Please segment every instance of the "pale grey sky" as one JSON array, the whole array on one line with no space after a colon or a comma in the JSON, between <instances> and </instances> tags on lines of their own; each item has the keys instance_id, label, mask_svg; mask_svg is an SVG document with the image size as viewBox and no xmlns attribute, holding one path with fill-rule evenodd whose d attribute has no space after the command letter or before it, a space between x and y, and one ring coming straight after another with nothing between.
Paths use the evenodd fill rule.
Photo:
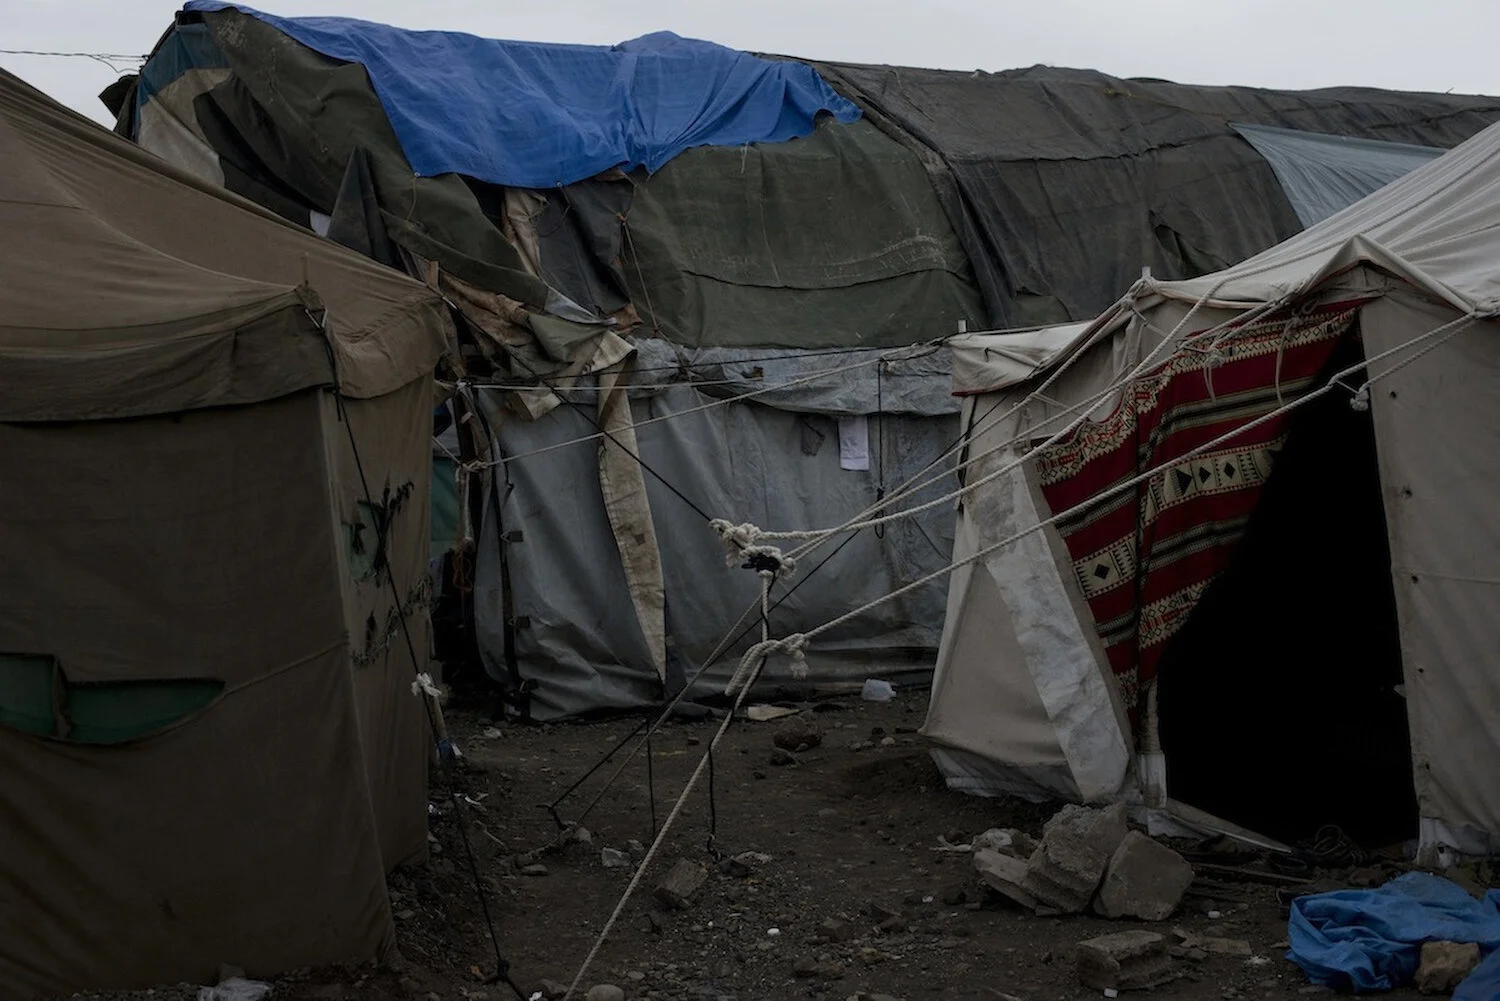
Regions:
<instances>
[{"instance_id":1,"label":"pale grey sky","mask_svg":"<svg viewBox=\"0 0 1500 1001\"><path fill-rule=\"evenodd\" d=\"M492 37L607 44L663 29L744 49L834 60L993 70L1038 64L1092 68L1123 76L1153 76L1189 83L1309 88L1347 84L1413 90L1500 94L1500 67L1494 59L1494 39L1500 36L1500 4L1492 0L1017 0L636 0L626 3L585 0L266 0L251 5L279 14L356 16L414 28L461 30ZM149 52L181 4L173 0L0 0L0 48L133 53ZM101 120L105 117L95 95L116 77L109 68L88 60L0 54L0 64L74 108Z\"/></svg>"}]
</instances>

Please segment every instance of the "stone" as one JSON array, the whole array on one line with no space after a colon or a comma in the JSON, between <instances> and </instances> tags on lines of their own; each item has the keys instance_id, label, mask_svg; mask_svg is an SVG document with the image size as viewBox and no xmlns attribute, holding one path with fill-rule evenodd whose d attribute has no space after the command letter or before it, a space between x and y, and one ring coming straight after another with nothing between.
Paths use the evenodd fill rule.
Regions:
<instances>
[{"instance_id":1,"label":"stone","mask_svg":"<svg viewBox=\"0 0 1500 1001\"><path fill-rule=\"evenodd\" d=\"M613 984L600 984L589 988L585 995L585 1001L625 1001L625 993L623 989Z\"/></svg>"},{"instance_id":2,"label":"stone","mask_svg":"<svg viewBox=\"0 0 1500 1001\"><path fill-rule=\"evenodd\" d=\"M708 876L707 869L701 864L684 859L678 861L654 891L656 899L668 907L681 910L689 907L694 896L706 881Z\"/></svg>"},{"instance_id":3,"label":"stone","mask_svg":"<svg viewBox=\"0 0 1500 1001\"><path fill-rule=\"evenodd\" d=\"M803 957L794 964L793 971L794 977L801 979L812 979L820 977L822 972L821 965L813 957Z\"/></svg>"},{"instance_id":4,"label":"stone","mask_svg":"<svg viewBox=\"0 0 1500 1001\"><path fill-rule=\"evenodd\" d=\"M572 830L571 835L571 840L575 843L582 845L591 845L593 842L593 837L591 831L585 827L579 826Z\"/></svg>"},{"instance_id":5,"label":"stone","mask_svg":"<svg viewBox=\"0 0 1500 1001\"><path fill-rule=\"evenodd\" d=\"M799 764L799 759L792 753L782 748L775 748L772 753L769 760L770 764L774 766L789 766Z\"/></svg>"},{"instance_id":6,"label":"stone","mask_svg":"<svg viewBox=\"0 0 1500 1001\"><path fill-rule=\"evenodd\" d=\"M1176 911L1195 875L1192 867L1181 855L1138 832L1130 831L1111 857L1102 885L1094 902L1094 910L1101 916L1114 919L1133 918L1148 921L1163 921Z\"/></svg>"},{"instance_id":7,"label":"stone","mask_svg":"<svg viewBox=\"0 0 1500 1001\"><path fill-rule=\"evenodd\" d=\"M815 748L821 745L822 736L818 731L805 727L789 727L774 735L773 742L776 747L787 751L801 753Z\"/></svg>"},{"instance_id":8,"label":"stone","mask_svg":"<svg viewBox=\"0 0 1500 1001\"><path fill-rule=\"evenodd\" d=\"M559 1001L567 994L568 986L551 980L544 979L539 986L539 991L545 1001Z\"/></svg>"},{"instance_id":9,"label":"stone","mask_svg":"<svg viewBox=\"0 0 1500 1001\"><path fill-rule=\"evenodd\" d=\"M1218 937L1204 937L1195 940L1192 945L1209 954L1242 958L1246 958L1252 956L1252 950L1248 941L1243 940Z\"/></svg>"},{"instance_id":10,"label":"stone","mask_svg":"<svg viewBox=\"0 0 1500 1001\"><path fill-rule=\"evenodd\" d=\"M538 863L525 866L520 870L521 874L530 877L543 877L549 874L548 868L544 865Z\"/></svg>"},{"instance_id":11,"label":"stone","mask_svg":"<svg viewBox=\"0 0 1500 1001\"><path fill-rule=\"evenodd\" d=\"M632 856L639 858L643 858L647 852L646 846L640 840L631 839L626 842L626 847Z\"/></svg>"},{"instance_id":12,"label":"stone","mask_svg":"<svg viewBox=\"0 0 1500 1001\"><path fill-rule=\"evenodd\" d=\"M1111 989L1122 990L1144 989L1159 985L1171 977L1170 960L1163 935L1141 930L1133 930L1102 936L1079 943L1075 951L1078 978L1084 986L1101 990Z\"/></svg>"},{"instance_id":13,"label":"stone","mask_svg":"<svg viewBox=\"0 0 1500 1001\"><path fill-rule=\"evenodd\" d=\"M896 746L897 740L893 737L885 737L880 740L879 746L883 748L888 748Z\"/></svg>"},{"instance_id":14,"label":"stone","mask_svg":"<svg viewBox=\"0 0 1500 1001\"><path fill-rule=\"evenodd\" d=\"M975 851L986 849L1022 859L1028 859L1037 847L1037 842L1024 832L1014 829L997 829L988 830L975 837L972 842L972 846Z\"/></svg>"},{"instance_id":15,"label":"stone","mask_svg":"<svg viewBox=\"0 0 1500 1001\"><path fill-rule=\"evenodd\" d=\"M617 868L628 867L632 865L631 857L624 852L617 849L607 847L600 850L601 865L606 868Z\"/></svg>"},{"instance_id":16,"label":"stone","mask_svg":"<svg viewBox=\"0 0 1500 1001\"><path fill-rule=\"evenodd\" d=\"M1429 942L1422 945L1420 964L1416 974L1415 983L1420 992L1426 994L1449 994L1470 974L1480 961L1479 947L1476 943Z\"/></svg>"},{"instance_id":17,"label":"stone","mask_svg":"<svg viewBox=\"0 0 1500 1001\"><path fill-rule=\"evenodd\" d=\"M819 935L831 943L846 943L857 937L857 932L853 925L846 921L830 917L823 921L818 930Z\"/></svg>"},{"instance_id":18,"label":"stone","mask_svg":"<svg viewBox=\"0 0 1500 1001\"><path fill-rule=\"evenodd\" d=\"M1028 864L1020 859L996 850L982 848L974 851L973 864L981 883L994 892L1027 909L1035 909L1038 900L1023 886L1028 872Z\"/></svg>"},{"instance_id":19,"label":"stone","mask_svg":"<svg viewBox=\"0 0 1500 1001\"><path fill-rule=\"evenodd\" d=\"M906 931L910 924L904 916L898 914L887 917L880 921L877 927L880 932L884 934L892 934Z\"/></svg>"},{"instance_id":20,"label":"stone","mask_svg":"<svg viewBox=\"0 0 1500 1001\"><path fill-rule=\"evenodd\" d=\"M878 901L871 901L867 907L867 913L878 922L882 922L892 918L900 917L902 913L900 909Z\"/></svg>"},{"instance_id":21,"label":"stone","mask_svg":"<svg viewBox=\"0 0 1500 1001\"><path fill-rule=\"evenodd\" d=\"M1072 805L1066 806L1046 824L1042 841L1028 861L1028 871L1022 887L1044 905L1064 914L1082 913L1092 901L1112 857L1128 834L1125 804L1115 804L1107 808L1097 809Z\"/></svg>"}]
</instances>

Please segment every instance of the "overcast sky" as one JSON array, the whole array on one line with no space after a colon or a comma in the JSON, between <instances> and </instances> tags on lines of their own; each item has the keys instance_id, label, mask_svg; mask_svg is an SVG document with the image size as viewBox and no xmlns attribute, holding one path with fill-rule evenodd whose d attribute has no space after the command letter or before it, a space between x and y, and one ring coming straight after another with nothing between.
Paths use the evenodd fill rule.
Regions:
<instances>
[{"instance_id":1,"label":"overcast sky","mask_svg":"<svg viewBox=\"0 0 1500 1001\"><path fill-rule=\"evenodd\" d=\"M599 0L266 0L251 5L277 14L354 16L415 28L462 30L491 37L607 44L663 29L744 49L844 61L993 70L1039 64L1099 69L1119 76L1153 76L1189 83L1298 88L1361 84L1396 89L1500 95L1500 63L1493 54L1500 31L1500 3L1493 0L943 0L636 0L624 3ZM172 0L0 0L0 48L146 54L181 4ZM117 74L91 60L0 54L0 64L71 106L101 120L106 116L96 96Z\"/></svg>"}]
</instances>

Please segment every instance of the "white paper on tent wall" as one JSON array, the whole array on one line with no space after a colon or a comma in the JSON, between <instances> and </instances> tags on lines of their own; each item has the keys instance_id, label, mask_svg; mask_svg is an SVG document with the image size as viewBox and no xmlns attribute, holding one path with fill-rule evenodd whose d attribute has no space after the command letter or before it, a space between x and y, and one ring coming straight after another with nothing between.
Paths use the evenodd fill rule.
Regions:
<instances>
[{"instance_id":1,"label":"white paper on tent wall","mask_svg":"<svg viewBox=\"0 0 1500 1001\"><path fill-rule=\"evenodd\" d=\"M838 421L840 449L840 465L842 469L858 471L870 469L868 420L865 415L847 417L840 417Z\"/></svg>"}]
</instances>

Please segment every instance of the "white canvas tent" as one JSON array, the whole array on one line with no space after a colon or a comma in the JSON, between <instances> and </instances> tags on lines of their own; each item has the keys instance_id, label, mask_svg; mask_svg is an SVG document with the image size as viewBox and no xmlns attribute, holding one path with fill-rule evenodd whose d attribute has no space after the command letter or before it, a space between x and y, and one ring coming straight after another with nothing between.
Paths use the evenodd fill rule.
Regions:
<instances>
[{"instance_id":1,"label":"white canvas tent","mask_svg":"<svg viewBox=\"0 0 1500 1001\"><path fill-rule=\"evenodd\" d=\"M1500 128L1493 128L1283 244L1226 271L1191 281L1142 280L1093 324L1020 334L974 337L954 347L956 388L972 438L967 483L1023 461L963 498L954 557L958 561L1046 521L1050 523L955 574L925 732L950 786L982 794L1015 793L1096 802L1124 797L1159 809L1187 796L1173 776L1242 764L1221 801L1359 783L1359 727L1375 749L1398 747L1411 790L1386 773L1386 813L1400 812L1403 794L1416 806L1408 825L1426 855L1500 853L1500 657L1493 626L1500 618L1500 522L1493 459L1500 448ZM1139 529L1107 567L1081 558L1065 536L1093 514L1060 519L1047 494L1063 485L1059 453L1141 404L1142 383L1162 392L1171 371L1218 403L1239 398L1239 425L1308 397L1280 435L1235 458L1236 469L1264 474L1225 492L1254 508L1219 540L1229 568L1182 599L1162 645L1160 670L1202 680L1236 662L1237 648L1271 642L1286 621L1309 621L1304 605L1328 601L1325 643L1311 659L1300 655L1320 638L1279 637L1294 672L1273 661L1220 687L1217 699L1175 704L1141 668L1150 630L1163 626L1139 594L1163 559L1146 549L1179 469L1191 489L1190 462L1228 449L1170 455L1158 474L1116 496ZM1299 437L1312 442L1319 424L1359 419L1373 440L1366 491L1318 489L1293 499L1286 485ZM1290 332L1315 315L1368 365L1313 402L1310 396L1348 356L1328 347L1318 372L1284 379ZM1302 520L1321 526L1279 578L1258 578L1271 612L1230 609L1233 576ZM1354 573L1343 582L1362 595L1390 595L1390 610L1341 598L1342 584L1311 592L1302 580L1328 570L1323 548L1383 562L1383 573ZM1387 632L1397 683L1327 713L1310 707L1363 685L1361 671ZM1255 360L1256 339L1278 323L1282 340L1260 370L1276 376L1214 393L1213 380ZM1101 621L1096 573L1136 584L1127 624ZM1161 736L1190 716L1200 733L1218 733L1175 760ZM1359 449L1319 439L1304 467L1352 462ZM1186 637L1209 616L1231 629L1216 653ZM1377 732L1378 698L1395 699L1410 734ZM1340 541L1341 525L1359 521L1346 502L1375 512L1374 537ZM1308 750L1335 727L1352 747L1342 764ZM1148 472L1163 438L1143 435L1132 446L1136 474ZM1089 415L1083 427L1052 446L1036 447L1069 425L1074 405ZM1263 509L1274 503L1287 512L1272 535ZM1236 731L1236 711L1263 716Z\"/></svg>"}]
</instances>

